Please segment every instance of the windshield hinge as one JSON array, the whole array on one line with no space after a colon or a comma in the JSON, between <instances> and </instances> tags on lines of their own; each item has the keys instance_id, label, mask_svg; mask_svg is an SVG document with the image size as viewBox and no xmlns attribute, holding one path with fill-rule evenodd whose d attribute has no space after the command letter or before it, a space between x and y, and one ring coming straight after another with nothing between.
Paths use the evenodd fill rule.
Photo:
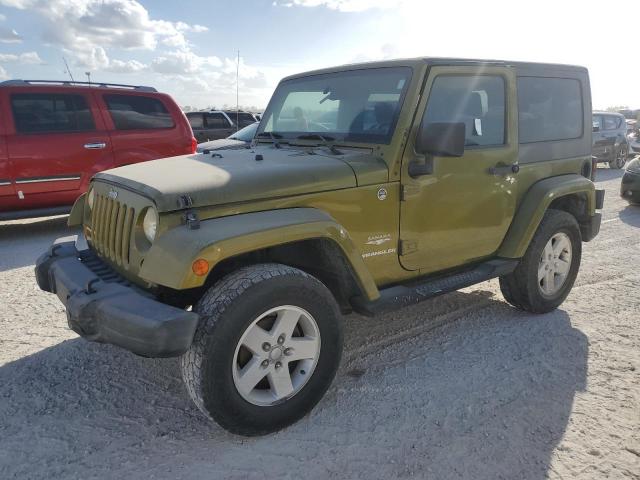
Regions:
<instances>
[{"instance_id":1,"label":"windshield hinge","mask_svg":"<svg viewBox=\"0 0 640 480\"><path fill-rule=\"evenodd\" d=\"M185 195L180 195L177 200L177 205L179 209L188 208L192 206L193 202L192 198L187 194L183 194Z\"/></svg>"},{"instance_id":2,"label":"windshield hinge","mask_svg":"<svg viewBox=\"0 0 640 480\"><path fill-rule=\"evenodd\" d=\"M186 211L183 217L184 222L188 228L192 230L199 229L200 227L200 221L198 216L196 212L192 210Z\"/></svg>"},{"instance_id":3,"label":"windshield hinge","mask_svg":"<svg viewBox=\"0 0 640 480\"><path fill-rule=\"evenodd\" d=\"M409 198L419 194L420 192L420 187L415 185L402 184L400 194L400 200L403 201L407 201Z\"/></svg>"}]
</instances>

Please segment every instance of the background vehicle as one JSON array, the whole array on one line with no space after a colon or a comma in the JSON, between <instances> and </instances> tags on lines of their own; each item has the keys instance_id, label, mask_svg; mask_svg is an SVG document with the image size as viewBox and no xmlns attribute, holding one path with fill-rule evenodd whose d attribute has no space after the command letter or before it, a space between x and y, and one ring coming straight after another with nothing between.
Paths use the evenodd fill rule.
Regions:
<instances>
[{"instance_id":1,"label":"background vehicle","mask_svg":"<svg viewBox=\"0 0 640 480\"><path fill-rule=\"evenodd\" d=\"M622 168L626 161L628 149L627 136L627 127L625 119L623 115L617 113L605 112L593 112L593 146L592 153L596 157L598 162L607 162L611 168L618 169Z\"/></svg>"},{"instance_id":2,"label":"background vehicle","mask_svg":"<svg viewBox=\"0 0 640 480\"><path fill-rule=\"evenodd\" d=\"M639 157L632 160L628 163L621 181L621 185L620 196L633 204L640 205L640 157Z\"/></svg>"},{"instance_id":3,"label":"background vehicle","mask_svg":"<svg viewBox=\"0 0 640 480\"><path fill-rule=\"evenodd\" d=\"M255 135L259 122L254 122L231 135L225 139L215 140L198 144L196 152L211 151L224 149L243 148L250 144Z\"/></svg>"},{"instance_id":4,"label":"background vehicle","mask_svg":"<svg viewBox=\"0 0 640 480\"><path fill-rule=\"evenodd\" d=\"M249 112L241 111L225 110L224 112L231 121L240 128L243 128L259 120L257 116Z\"/></svg>"},{"instance_id":5,"label":"background vehicle","mask_svg":"<svg viewBox=\"0 0 640 480\"><path fill-rule=\"evenodd\" d=\"M200 143L212 140L223 139L228 137L240 129L253 123L257 120L251 113L230 111L211 110L202 112L190 112L186 114L196 139Z\"/></svg>"},{"instance_id":6,"label":"background vehicle","mask_svg":"<svg viewBox=\"0 0 640 480\"><path fill-rule=\"evenodd\" d=\"M76 82L10 80L0 83L0 208L0 219L6 219L67 213L78 196L86 191L90 178L99 171L129 164L194 152L196 145L188 122L172 98L149 87Z\"/></svg>"},{"instance_id":7,"label":"background vehicle","mask_svg":"<svg viewBox=\"0 0 640 480\"><path fill-rule=\"evenodd\" d=\"M93 180L91 190L76 203L69 224L81 226L90 246L80 251L73 240L62 239L37 261L36 276L40 289L56 293L67 309L70 327L88 339L114 344L147 357L181 356L182 375L191 398L200 409L230 431L247 435L265 434L294 423L314 407L335 377L342 351L343 313L379 314L496 277L507 302L531 313L550 312L568 297L580 267L582 242L591 241L599 232L604 191L596 191L591 178L591 99L587 69L573 66L494 61L420 58L338 67L287 77L278 85L260 123L252 148L227 151L221 156L191 155L103 172ZM112 221L112 211L126 212Z\"/></svg>"},{"instance_id":8,"label":"background vehicle","mask_svg":"<svg viewBox=\"0 0 640 480\"><path fill-rule=\"evenodd\" d=\"M632 158L640 154L640 127L638 124L637 120L627 120L627 140L629 147L628 154L628 158Z\"/></svg>"}]
</instances>

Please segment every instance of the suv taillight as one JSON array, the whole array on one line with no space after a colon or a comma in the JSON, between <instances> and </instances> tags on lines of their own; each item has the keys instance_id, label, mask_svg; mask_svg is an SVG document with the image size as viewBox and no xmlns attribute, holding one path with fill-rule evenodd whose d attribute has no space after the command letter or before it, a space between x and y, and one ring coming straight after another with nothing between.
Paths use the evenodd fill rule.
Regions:
<instances>
[{"instance_id":1,"label":"suv taillight","mask_svg":"<svg viewBox=\"0 0 640 480\"><path fill-rule=\"evenodd\" d=\"M190 152L191 154L196 153L197 145L197 141L195 137L192 137L191 140L191 145Z\"/></svg>"}]
</instances>

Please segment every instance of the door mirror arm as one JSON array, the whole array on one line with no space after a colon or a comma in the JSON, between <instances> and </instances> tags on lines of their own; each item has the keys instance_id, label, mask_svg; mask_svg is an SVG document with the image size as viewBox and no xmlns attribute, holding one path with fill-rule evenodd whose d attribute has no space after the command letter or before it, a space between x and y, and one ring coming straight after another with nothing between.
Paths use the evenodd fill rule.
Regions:
<instances>
[{"instance_id":1,"label":"door mirror arm","mask_svg":"<svg viewBox=\"0 0 640 480\"><path fill-rule=\"evenodd\" d=\"M420 176L433 174L433 156L429 155L425 155L423 161L419 160L419 159L411 161L408 166L408 173L410 177L415 178Z\"/></svg>"}]
</instances>

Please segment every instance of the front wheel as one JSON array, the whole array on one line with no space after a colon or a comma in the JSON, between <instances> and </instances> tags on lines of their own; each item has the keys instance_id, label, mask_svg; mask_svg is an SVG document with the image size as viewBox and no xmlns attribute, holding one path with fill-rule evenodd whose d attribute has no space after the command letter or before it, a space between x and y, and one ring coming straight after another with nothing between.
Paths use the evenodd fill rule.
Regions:
<instances>
[{"instance_id":1,"label":"front wheel","mask_svg":"<svg viewBox=\"0 0 640 480\"><path fill-rule=\"evenodd\" d=\"M278 430L297 421L315 406L332 382L339 364L342 350L342 327L338 306L330 292L320 281L300 270L280 264L261 264L243 268L223 278L207 291L195 308L201 319L191 347L181 360L183 378L189 394L199 408L223 427L231 432L246 435L260 435Z\"/></svg>"},{"instance_id":2,"label":"front wheel","mask_svg":"<svg viewBox=\"0 0 640 480\"><path fill-rule=\"evenodd\" d=\"M567 212L550 209L544 216L524 256L515 270L510 274L500 277L500 288L506 300L517 308L534 313L544 313L554 310L566 299L576 279L581 259L581 236L578 224L575 218Z\"/></svg>"}]
</instances>

